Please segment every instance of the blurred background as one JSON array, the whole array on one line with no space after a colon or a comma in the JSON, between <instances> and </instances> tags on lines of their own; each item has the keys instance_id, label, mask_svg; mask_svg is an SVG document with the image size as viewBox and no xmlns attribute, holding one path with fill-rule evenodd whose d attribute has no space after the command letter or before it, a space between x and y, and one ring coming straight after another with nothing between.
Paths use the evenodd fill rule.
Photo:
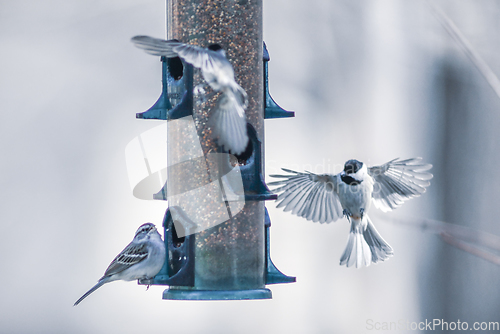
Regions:
<instances>
[{"instance_id":1,"label":"blurred background","mask_svg":"<svg viewBox=\"0 0 500 334\"><path fill-rule=\"evenodd\" d=\"M148 109L161 93L161 63L134 47L129 39L136 34L164 37L164 0L61 1L1 0L0 5L0 131L2 206L0 213L1 235L0 333L256 333L361 333L370 332L368 322L417 322L429 320L480 322L500 321L500 267L445 244L437 236L417 226L393 223L399 219L435 219L500 235L499 177L500 99L458 45L443 28L424 0L264 0L264 38L271 56L269 66L271 95L284 109L296 111L296 118L266 121L266 174L275 174L282 167L315 172L339 172L344 162L352 157L371 165L382 164L396 157L407 158L420 156L434 165L432 184L425 195L410 201L394 212L384 214L373 207L370 214L381 235L393 246L396 255L386 262L357 270L338 266L339 258L345 246L349 229L346 219L330 224L315 224L277 209L272 201L267 203L272 222L272 259L283 273L297 277L297 283L271 286L273 300L216 302L163 301L163 287L153 286L148 291L134 282L117 282L105 286L74 309L71 305L99 279L110 262L131 239L137 227L146 221L161 225L167 203L138 200L132 196L125 163L125 147L134 137L161 123L135 119L135 113ZM495 73L500 75L500 3L495 0L435 0L435 4L449 16Z\"/></svg>"}]
</instances>

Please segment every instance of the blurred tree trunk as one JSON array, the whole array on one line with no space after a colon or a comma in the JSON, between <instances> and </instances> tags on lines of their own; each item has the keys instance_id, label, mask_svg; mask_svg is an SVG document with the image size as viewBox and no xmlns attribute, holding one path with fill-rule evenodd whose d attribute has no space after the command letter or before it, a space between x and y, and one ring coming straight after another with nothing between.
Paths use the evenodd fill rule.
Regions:
<instances>
[{"instance_id":1,"label":"blurred tree trunk","mask_svg":"<svg viewBox=\"0 0 500 334\"><path fill-rule=\"evenodd\" d=\"M437 214L441 220L500 235L500 205L498 205L500 178L498 173L499 157L500 100L455 42L443 31L444 37L449 40L441 45L442 50L435 50L433 79L428 83L432 87L427 98L434 103L433 109L440 123L435 137L439 147L436 151L435 179L433 183L440 188L440 198L436 203ZM421 286L421 307L423 319L442 319L449 322L468 321L470 328L474 322L497 321L500 313L500 288L496 281L500 274L500 268L490 263L440 242L436 240L428 252L429 262L423 264ZM493 34L498 23L498 16L490 14L499 12L500 3L488 2L489 6L476 2L463 3L451 2L437 3L451 18L477 51L493 69L500 69L500 62L491 54L498 54L500 42Z\"/></svg>"}]
</instances>

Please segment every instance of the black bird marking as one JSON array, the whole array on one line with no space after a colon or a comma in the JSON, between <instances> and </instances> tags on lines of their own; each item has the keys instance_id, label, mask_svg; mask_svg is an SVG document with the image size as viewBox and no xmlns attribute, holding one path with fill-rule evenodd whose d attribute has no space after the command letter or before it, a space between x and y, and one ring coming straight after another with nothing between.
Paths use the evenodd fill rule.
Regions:
<instances>
[{"instance_id":1,"label":"black bird marking","mask_svg":"<svg viewBox=\"0 0 500 334\"><path fill-rule=\"evenodd\" d=\"M346 162L344 166L344 172L347 174L353 174L355 173L363 167L363 163L357 160L353 159L351 159Z\"/></svg>"},{"instance_id":2,"label":"black bird marking","mask_svg":"<svg viewBox=\"0 0 500 334\"><path fill-rule=\"evenodd\" d=\"M349 185L358 185L363 181L359 181L355 179L350 176L346 175L341 175L341 180L345 183Z\"/></svg>"},{"instance_id":3,"label":"black bird marking","mask_svg":"<svg viewBox=\"0 0 500 334\"><path fill-rule=\"evenodd\" d=\"M218 44L210 44L208 47L209 50L216 51L220 50L223 48Z\"/></svg>"}]
</instances>

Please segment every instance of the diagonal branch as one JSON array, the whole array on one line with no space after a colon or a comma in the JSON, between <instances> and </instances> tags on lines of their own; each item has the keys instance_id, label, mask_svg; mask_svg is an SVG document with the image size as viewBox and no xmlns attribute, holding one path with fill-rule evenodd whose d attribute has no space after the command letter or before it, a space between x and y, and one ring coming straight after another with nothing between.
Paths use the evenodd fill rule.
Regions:
<instances>
[{"instance_id":1,"label":"diagonal branch","mask_svg":"<svg viewBox=\"0 0 500 334\"><path fill-rule=\"evenodd\" d=\"M410 218L384 217L383 220L401 225L415 226L433 233L439 235L442 240L450 245L500 266L500 254L496 253L500 251L500 237L489 233L458 225L430 219Z\"/></svg>"},{"instance_id":2,"label":"diagonal branch","mask_svg":"<svg viewBox=\"0 0 500 334\"><path fill-rule=\"evenodd\" d=\"M488 65L474 49L470 43L461 32L450 18L429 0L427 2L432 9L433 12L444 28L453 39L458 43L465 53L495 92L500 99L500 81L498 78Z\"/></svg>"},{"instance_id":3,"label":"diagonal branch","mask_svg":"<svg viewBox=\"0 0 500 334\"><path fill-rule=\"evenodd\" d=\"M442 240L450 245L462 250L493 263L500 266L500 256L480 249L470 244L452 236L444 232L440 232L440 236Z\"/></svg>"}]
</instances>

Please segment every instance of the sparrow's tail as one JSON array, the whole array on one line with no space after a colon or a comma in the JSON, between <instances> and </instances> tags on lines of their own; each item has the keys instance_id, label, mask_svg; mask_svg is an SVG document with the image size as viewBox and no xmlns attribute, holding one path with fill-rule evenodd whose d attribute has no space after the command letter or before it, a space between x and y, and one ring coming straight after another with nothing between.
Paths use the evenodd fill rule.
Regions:
<instances>
[{"instance_id":1,"label":"sparrow's tail","mask_svg":"<svg viewBox=\"0 0 500 334\"><path fill-rule=\"evenodd\" d=\"M214 136L218 137L218 145L224 147L226 151L229 151L234 154L240 154L245 151L248 141L246 116L244 110L244 101L241 99L242 95L235 95L230 89L220 96L217 107L211 117L210 122Z\"/></svg>"},{"instance_id":2,"label":"sparrow's tail","mask_svg":"<svg viewBox=\"0 0 500 334\"><path fill-rule=\"evenodd\" d=\"M106 283L110 282L110 280L106 278L108 278L109 277L105 277L101 279L100 279L98 283L95 285L81 297L74 303L74 306L78 305L81 301L87 297L96 290L100 287Z\"/></svg>"},{"instance_id":3,"label":"sparrow's tail","mask_svg":"<svg viewBox=\"0 0 500 334\"><path fill-rule=\"evenodd\" d=\"M354 265L358 268L364 266L362 265L368 266L372 263L376 263L384 260L393 255L393 251L391 247L380 235L367 215L362 219L366 220L366 225L362 224L360 219L351 218L352 222L347 245L340 259L340 265L346 265L348 268Z\"/></svg>"}]
</instances>

